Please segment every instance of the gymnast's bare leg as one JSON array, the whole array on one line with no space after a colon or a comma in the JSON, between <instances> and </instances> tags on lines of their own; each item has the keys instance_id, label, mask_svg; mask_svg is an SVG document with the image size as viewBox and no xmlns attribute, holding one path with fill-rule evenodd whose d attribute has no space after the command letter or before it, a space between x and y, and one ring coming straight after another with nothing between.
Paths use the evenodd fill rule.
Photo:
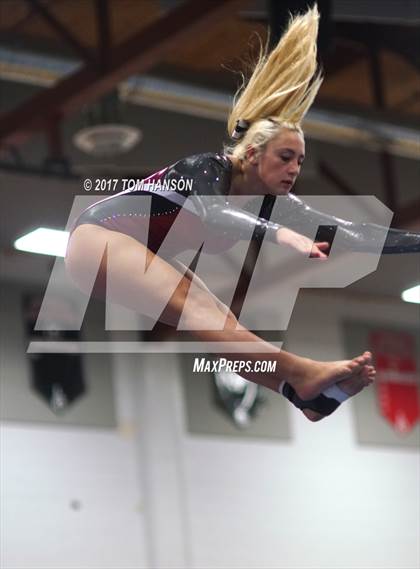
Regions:
<instances>
[{"instance_id":1,"label":"gymnast's bare leg","mask_svg":"<svg viewBox=\"0 0 420 569\"><path fill-rule=\"evenodd\" d=\"M147 316L154 304L167 297L161 293L167 286L171 290L179 283L164 312L165 323L175 325L184 309L185 323L196 338L204 342L235 342L240 351L234 354L222 354L229 359L240 359L245 356L252 361L264 359L277 361L276 372L262 374L253 372L243 374L246 379L265 386L277 392L281 383L286 380L302 399L311 399L320 394L324 389L341 381L358 376L371 360L365 353L353 359L333 362L320 362L278 350L239 324L232 312L228 310L210 293L186 277L182 277L175 267L166 262L130 236L90 224L83 224L76 228L70 238L65 262L69 274L82 291L90 292L87 276L91 274L90 268L106 248L113 261L107 271L114 284L112 301ZM255 343L256 354L244 349L241 353L242 342ZM224 329L198 330L204 320L214 329L223 321ZM143 268L153 259L156 269L153 273L144 273ZM257 351L262 345L266 350L265 354ZM106 271L102 265L100 272ZM188 303L183 306L188 295Z\"/></svg>"},{"instance_id":2,"label":"gymnast's bare leg","mask_svg":"<svg viewBox=\"0 0 420 569\"><path fill-rule=\"evenodd\" d=\"M346 379L340 381L336 384L348 397L352 397L359 393L365 388L372 384L376 376L376 372L374 368L371 364L371 359L372 357L370 352L365 352L364 355L368 360L359 373L353 375ZM174 261L174 266L179 268L189 280L195 279L198 285L212 295L215 301L222 310L228 311L228 307L221 302L208 288L202 280L197 277L192 271L180 262L178 260ZM311 409L307 409L303 408L302 412L310 421L317 422L327 417L321 413Z\"/></svg>"}]
</instances>

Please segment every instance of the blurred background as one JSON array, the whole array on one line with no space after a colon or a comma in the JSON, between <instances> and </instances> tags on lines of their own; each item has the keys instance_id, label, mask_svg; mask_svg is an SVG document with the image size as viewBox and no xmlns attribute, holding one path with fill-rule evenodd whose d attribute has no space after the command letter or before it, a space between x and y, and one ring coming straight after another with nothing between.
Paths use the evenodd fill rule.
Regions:
<instances>
[{"instance_id":1,"label":"blurred background","mask_svg":"<svg viewBox=\"0 0 420 569\"><path fill-rule=\"evenodd\" d=\"M232 402L211 374L193 374L190 355L114 353L105 344L116 336L104 331L104 305L90 300L81 331L33 330L52 270L65 280L60 251L27 252L15 242L38 228L65 231L75 197L107 198L110 185L95 188L96 181L143 177L183 157L200 152L219 152L227 137L226 117L241 76L271 27L271 42L280 36L290 13L306 10L307 0L0 0L0 101L1 515L1 568L92 568L417 568L420 564L419 444L420 440L419 305L401 300L402 293L420 283L420 259L414 254L382 257L376 271L344 289L301 289L287 330L280 337L289 351L323 360L341 359L369 347L377 355L378 382L321 423L312 424L282 398L260 389L245 419L232 412ZM420 5L418 0L325 0L318 3L321 13L319 52L326 79L305 123L307 158L295 191L299 195L374 195L394 213L392 227L420 231L420 62L419 49ZM42 339L68 341L68 353L26 353L30 341ZM76 353L70 343L93 338L104 343L100 353ZM73 323L72 300L64 295L55 301L61 319ZM225 378L225 387L240 400L248 388L237 379ZM168 329L157 326L150 336L155 339L171 338ZM48 235L47 245L60 245L61 232ZM95 184L89 194L83 187L87 178ZM223 261L228 266L236 261L226 253ZM133 331L117 338L138 338Z\"/></svg>"}]
</instances>

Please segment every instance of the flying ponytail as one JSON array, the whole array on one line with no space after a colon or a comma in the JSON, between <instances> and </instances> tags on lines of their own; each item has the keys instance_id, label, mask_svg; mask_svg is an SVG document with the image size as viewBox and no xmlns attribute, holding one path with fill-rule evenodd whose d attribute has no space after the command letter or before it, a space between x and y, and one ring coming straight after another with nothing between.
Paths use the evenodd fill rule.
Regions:
<instances>
[{"instance_id":1,"label":"flying ponytail","mask_svg":"<svg viewBox=\"0 0 420 569\"><path fill-rule=\"evenodd\" d=\"M273 131L283 126L300 131L302 120L312 104L322 82L322 77L317 67L317 42L319 14L316 4L304 14L292 17L285 32L274 49L268 55L267 48L262 50L253 72L246 86L240 88L236 95L228 120L228 133L235 139L248 138L247 128L254 133L259 130L257 123L263 119L261 126ZM243 145L240 139L232 148ZM270 119L271 125L267 124L267 119ZM245 124L245 128L236 128Z\"/></svg>"}]
</instances>

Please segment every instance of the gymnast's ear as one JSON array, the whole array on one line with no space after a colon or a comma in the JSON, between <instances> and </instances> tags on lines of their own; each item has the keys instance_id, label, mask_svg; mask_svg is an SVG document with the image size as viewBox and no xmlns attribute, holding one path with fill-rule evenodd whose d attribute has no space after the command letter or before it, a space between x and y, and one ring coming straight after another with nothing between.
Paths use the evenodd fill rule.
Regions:
<instances>
[{"instance_id":1,"label":"gymnast's ear","mask_svg":"<svg viewBox=\"0 0 420 569\"><path fill-rule=\"evenodd\" d=\"M246 150L245 154L246 158L250 164L254 165L258 164L258 154L256 148L250 145L249 145Z\"/></svg>"}]
</instances>

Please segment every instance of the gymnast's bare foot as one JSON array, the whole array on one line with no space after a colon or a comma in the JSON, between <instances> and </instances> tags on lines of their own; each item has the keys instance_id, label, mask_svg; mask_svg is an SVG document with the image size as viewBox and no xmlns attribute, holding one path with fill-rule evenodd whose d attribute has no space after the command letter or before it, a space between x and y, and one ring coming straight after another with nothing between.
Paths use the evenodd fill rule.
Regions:
<instances>
[{"instance_id":1,"label":"gymnast's bare foot","mask_svg":"<svg viewBox=\"0 0 420 569\"><path fill-rule=\"evenodd\" d=\"M289 380L299 397L304 400L309 400L314 398L320 394L326 388L334 384L340 384L345 381L354 379L360 374L363 378L372 376L374 372L371 365L371 355L369 351L351 360L345 360L334 362L319 362L305 359L296 371L294 377ZM352 391L358 388L360 383L348 381L342 385L346 394L348 389ZM366 379L358 379L359 382Z\"/></svg>"},{"instance_id":2,"label":"gymnast's bare foot","mask_svg":"<svg viewBox=\"0 0 420 569\"><path fill-rule=\"evenodd\" d=\"M341 381L337 383L337 386L349 396L353 396L357 394L374 381L376 374L375 368L369 365L365 365L360 373L354 376Z\"/></svg>"},{"instance_id":3,"label":"gymnast's bare foot","mask_svg":"<svg viewBox=\"0 0 420 569\"><path fill-rule=\"evenodd\" d=\"M375 368L370 365L364 365L361 371L357 374L341 381L336 384L346 394L351 397L357 394L374 381L376 374ZM325 416L311 409L303 409L302 412L308 419L315 422L325 418Z\"/></svg>"}]
</instances>

